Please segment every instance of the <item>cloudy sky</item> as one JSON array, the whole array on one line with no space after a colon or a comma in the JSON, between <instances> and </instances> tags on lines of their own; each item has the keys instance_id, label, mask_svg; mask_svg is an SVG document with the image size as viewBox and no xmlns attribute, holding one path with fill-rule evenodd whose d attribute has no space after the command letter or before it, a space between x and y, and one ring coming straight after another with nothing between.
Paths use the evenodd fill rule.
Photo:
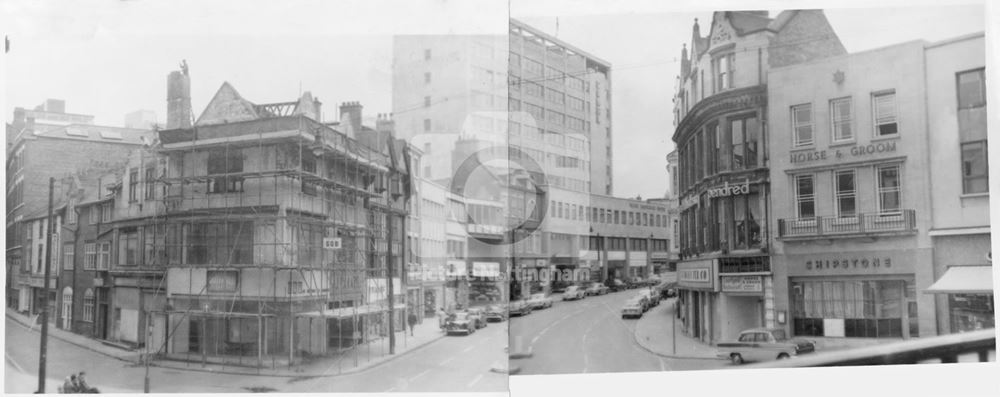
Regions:
<instances>
[{"instance_id":1,"label":"cloudy sky","mask_svg":"<svg viewBox=\"0 0 1000 397\"><path fill-rule=\"evenodd\" d=\"M258 1L253 8L229 1L213 1L209 6L191 1L138 1L118 2L85 1L74 7L43 2L11 1L0 5L12 47L0 66L4 80L3 117L10 118L14 107L33 107L52 97L66 100L67 112L95 115L97 124L122 125L124 113L140 109L154 110L162 124L166 115L165 76L185 58L191 69L193 106L197 116L222 82L229 81L245 98L258 103L290 101L307 89L324 102L326 118L334 118L337 103L360 100L367 116L391 112L391 38L393 34L506 33L507 3L502 1L468 3L437 0L381 3L296 1L292 2ZM613 3L515 0L509 4L510 14L612 63L615 148L615 195L624 196L660 197L667 191L666 154L672 150L672 95L682 44L689 42L694 18L709 26L713 2L691 6L636 0ZM915 39L936 40L985 29L983 6L951 5L883 8L827 8L826 15L850 53ZM815 6L814 2L771 2L757 8L780 10L779 5Z\"/></svg>"}]
</instances>

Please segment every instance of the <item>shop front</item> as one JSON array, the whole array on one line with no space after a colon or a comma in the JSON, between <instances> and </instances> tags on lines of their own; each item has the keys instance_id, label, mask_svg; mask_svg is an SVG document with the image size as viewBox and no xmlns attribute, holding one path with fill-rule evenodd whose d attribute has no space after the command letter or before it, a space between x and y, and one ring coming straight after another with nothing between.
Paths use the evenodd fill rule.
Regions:
<instances>
[{"instance_id":1,"label":"shop front","mask_svg":"<svg viewBox=\"0 0 1000 397\"><path fill-rule=\"evenodd\" d=\"M926 333L931 334L934 326L933 299L917 295L918 283L926 283L927 275L917 271L928 266L916 250L888 250L880 251L791 255L785 257L786 261L791 333L798 336L842 337L851 338L911 338ZM923 305L925 310L917 310Z\"/></svg>"},{"instance_id":2,"label":"shop front","mask_svg":"<svg viewBox=\"0 0 1000 397\"><path fill-rule=\"evenodd\" d=\"M706 343L712 343L718 339L716 328L717 319L720 313L716 313L718 289L718 262L714 259L703 259L678 262L677 279L677 284L679 292L679 304L681 320L684 334Z\"/></svg>"},{"instance_id":3,"label":"shop front","mask_svg":"<svg viewBox=\"0 0 1000 397\"><path fill-rule=\"evenodd\" d=\"M948 326L947 333L959 333L984 329L995 328L995 314L993 280L993 270L991 265L980 265L976 266L953 266L948 268L943 276L924 292L931 294L947 296L947 306Z\"/></svg>"}]
</instances>

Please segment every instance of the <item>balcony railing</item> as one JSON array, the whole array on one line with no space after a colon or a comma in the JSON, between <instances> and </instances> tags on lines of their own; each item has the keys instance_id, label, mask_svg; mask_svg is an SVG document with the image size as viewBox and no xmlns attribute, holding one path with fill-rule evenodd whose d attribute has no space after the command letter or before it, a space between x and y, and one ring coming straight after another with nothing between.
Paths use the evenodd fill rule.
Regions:
<instances>
[{"instance_id":1,"label":"balcony railing","mask_svg":"<svg viewBox=\"0 0 1000 397\"><path fill-rule=\"evenodd\" d=\"M829 237L901 233L912 233L916 231L915 210L903 210L898 212L886 213L862 213L852 216L779 219L779 238L787 238Z\"/></svg>"},{"instance_id":2,"label":"balcony railing","mask_svg":"<svg viewBox=\"0 0 1000 397\"><path fill-rule=\"evenodd\" d=\"M882 365L976 362L996 362L996 337L994 328L964 333L917 339L878 346L804 355L791 359L752 365L745 368L771 368Z\"/></svg>"}]
</instances>

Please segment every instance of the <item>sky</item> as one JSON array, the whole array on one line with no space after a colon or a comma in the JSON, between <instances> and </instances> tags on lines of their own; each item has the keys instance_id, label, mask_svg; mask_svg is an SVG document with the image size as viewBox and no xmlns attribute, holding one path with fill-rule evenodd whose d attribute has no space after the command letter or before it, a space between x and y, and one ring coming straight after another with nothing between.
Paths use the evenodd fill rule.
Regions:
<instances>
[{"instance_id":1,"label":"sky","mask_svg":"<svg viewBox=\"0 0 1000 397\"><path fill-rule=\"evenodd\" d=\"M614 178L616 196L649 198L662 197L668 189L668 180L666 154L673 150L673 104L671 100L679 70L682 45L690 46L694 19L698 17L702 36L707 35L713 12L627 12L605 13L584 11L565 16L532 9L512 11L514 17L554 35L612 64L612 124L614 140ZM913 7L824 9L827 18L849 53L920 39L934 41L985 30L983 7L974 5L950 5ZM770 10L771 18L780 13L781 9ZM636 45L622 45L631 42Z\"/></svg>"},{"instance_id":2,"label":"sky","mask_svg":"<svg viewBox=\"0 0 1000 397\"><path fill-rule=\"evenodd\" d=\"M67 112L95 115L97 124L122 125L125 113L141 109L154 110L160 123L166 122L166 75L184 59L191 69L193 110L197 116L223 82L229 81L245 98L256 103L293 101L305 90L323 101L325 118L334 121L339 102L361 101L366 117L391 112L392 78L392 34L437 33L506 33L506 2L478 2L472 10L444 0L425 0L409 9L394 1L391 7L356 1L336 2L296 1L283 8L278 2L253 2L259 7L251 11L226 1L211 2L212 6L195 6L188 0L175 2L138 1L86 4L80 8L39 6L37 2L6 2L6 14L24 17L10 20L11 52L2 58L4 119L9 119L15 107L32 108L48 98L65 99ZM661 198L667 190L666 154L673 149L672 97L682 44L689 44L694 17L706 28L711 21L711 2L694 10L636 0L605 4L592 1L574 2L569 8L561 1L532 2L512 0L509 14L612 63L615 196ZM984 30L984 11L979 5L953 5L880 8L829 8L824 11L849 53L916 39L936 40ZM774 5L813 3L763 3L773 16L781 10Z\"/></svg>"}]
</instances>

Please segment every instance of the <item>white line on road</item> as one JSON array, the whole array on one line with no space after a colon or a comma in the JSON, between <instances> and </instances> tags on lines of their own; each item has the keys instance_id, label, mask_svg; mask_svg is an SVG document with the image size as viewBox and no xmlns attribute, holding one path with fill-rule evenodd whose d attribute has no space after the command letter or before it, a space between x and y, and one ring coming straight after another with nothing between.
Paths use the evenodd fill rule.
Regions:
<instances>
[{"instance_id":1,"label":"white line on road","mask_svg":"<svg viewBox=\"0 0 1000 397\"><path fill-rule=\"evenodd\" d=\"M430 369L428 369L410 378L409 377L409 381L413 381L425 375L430 372Z\"/></svg>"},{"instance_id":2,"label":"white line on road","mask_svg":"<svg viewBox=\"0 0 1000 397\"><path fill-rule=\"evenodd\" d=\"M540 338L542 336L550 329L557 324L568 318L572 316L580 313L584 311L583 309L573 312L568 314L557 320L553 322L536 335L531 341L529 345L529 348L533 346Z\"/></svg>"},{"instance_id":3,"label":"white line on road","mask_svg":"<svg viewBox=\"0 0 1000 397\"><path fill-rule=\"evenodd\" d=\"M453 356L446 359L440 363L440 365L444 365L451 361L456 357Z\"/></svg>"},{"instance_id":4,"label":"white line on road","mask_svg":"<svg viewBox=\"0 0 1000 397\"><path fill-rule=\"evenodd\" d=\"M468 388L470 388L480 381L484 375L480 374L469 383L467 385Z\"/></svg>"},{"instance_id":5,"label":"white line on road","mask_svg":"<svg viewBox=\"0 0 1000 397\"><path fill-rule=\"evenodd\" d=\"M14 360L12 356L6 352L5 353L5 357L10 364L17 370L22 373L26 373L26 371Z\"/></svg>"},{"instance_id":6,"label":"white line on road","mask_svg":"<svg viewBox=\"0 0 1000 397\"><path fill-rule=\"evenodd\" d=\"M474 346L468 346L467 348L463 349L463 352L468 352L474 348Z\"/></svg>"}]
</instances>

